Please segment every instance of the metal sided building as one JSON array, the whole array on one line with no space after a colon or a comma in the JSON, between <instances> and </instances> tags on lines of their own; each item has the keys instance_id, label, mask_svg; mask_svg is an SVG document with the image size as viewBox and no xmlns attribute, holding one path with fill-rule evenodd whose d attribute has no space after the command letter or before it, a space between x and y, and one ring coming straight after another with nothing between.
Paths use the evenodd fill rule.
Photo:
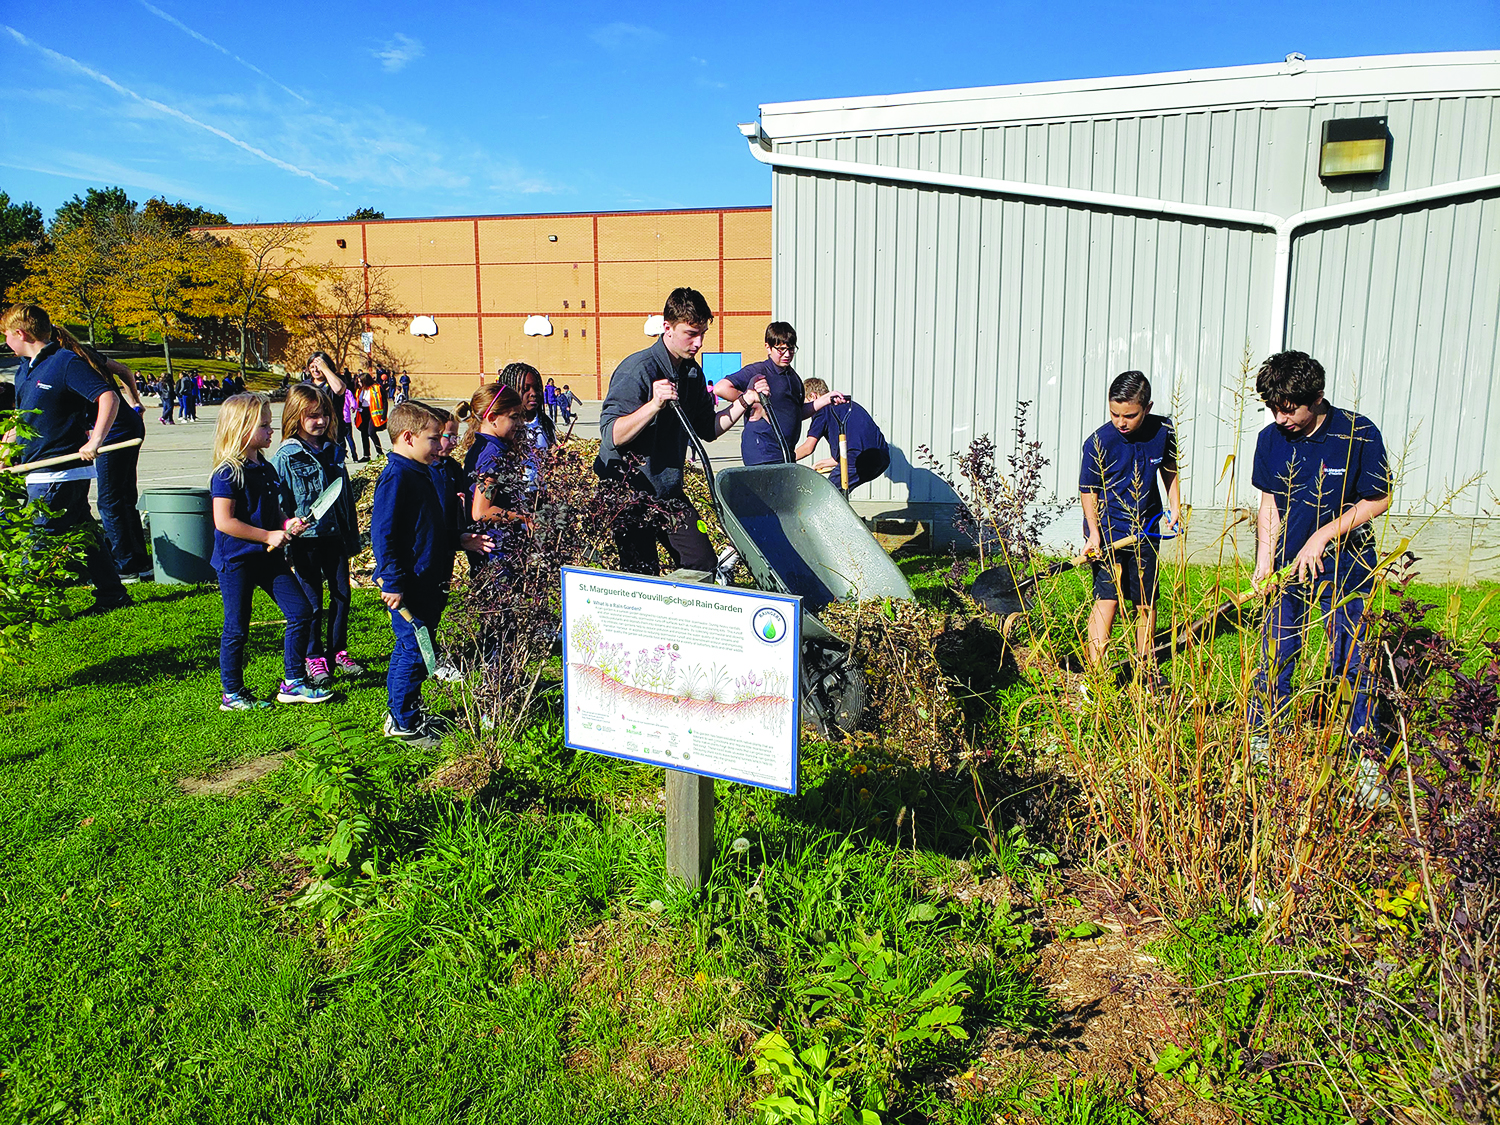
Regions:
<instances>
[{"instance_id":1,"label":"metal sided building","mask_svg":"<svg viewBox=\"0 0 1500 1125\"><path fill-rule=\"evenodd\" d=\"M1196 508L1194 541L1222 522L1206 513L1255 503L1248 466L1264 413L1253 395L1253 368L1269 353L1291 347L1318 356L1329 373L1329 401L1357 408L1379 424L1401 469L1390 534L1419 525L1446 495L1483 473L1417 541L1426 574L1500 578L1500 340L1500 51L1278 63L1177 73L763 105L759 122L741 127L754 157L773 168L773 312L799 329L799 370L850 392L877 417L894 449L890 478L864 490L861 509L931 515L953 495L918 459L922 445L943 461L985 432L1007 453L1018 400L1031 402L1031 432L1052 459L1057 492L1075 496L1081 442L1106 419L1106 386L1119 371L1141 369L1153 380L1157 410L1176 414L1184 462L1184 499ZM1055 530L1059 542L1079 540L1076 508Z\"/></svg>"}]
</instances>

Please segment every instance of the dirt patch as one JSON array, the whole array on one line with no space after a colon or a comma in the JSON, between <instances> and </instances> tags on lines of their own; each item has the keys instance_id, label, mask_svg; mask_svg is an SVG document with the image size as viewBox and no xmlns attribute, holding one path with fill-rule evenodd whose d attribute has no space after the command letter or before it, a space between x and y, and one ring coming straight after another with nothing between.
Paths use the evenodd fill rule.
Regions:
<instances>
[{"instance_id":1,"label":"dirt patch","mask_svg":"<svg viewBox=\"0 0 1500 1125\"><path fill-rule=\"evenodd\" d=\"M422 783L422 787L430 791L442 790L458 802L471 801L489 782L493 772L492 764L487 754L481 750L460 757L437 768Z\"/></svg>"},{"instance_id":2,"label":"dirt patch","mask_svg":"<svg viewBox=\"0 0 1500 1125\"><path fill-rule=\"evenodd\" d=\"M306 863L292 856L285 856L273 860L266 864L250 864L240 870L224 884L249 894L263 896L270 905L281 906L302 891L313 880L313 870Z\"/></svg>"},{"instance_id":3,"label":"dirt patch","mask_svg":"<svg viewBox=\"0 0 1500 1125\"><path fill-rule=\"evenodd\" d=\"M281 751L259 757L224 770L200 777L180 778L177 784L182 791L190 796L211 795L231 795L242 787L279 769L291 756L291 751Z\"/></svg>"},{"instance_id":4,"label":"dirt patch","mask_svg":"<svg viewBox=\"0 0 1500 1125\"><path fill-rule=\"evenodd\" d=\"M1069 888L1081 906L1067 905L1045 914L1046 929L1058 935L1076 932L1079 925L1091 925L1098 936L1084 939L1053 938L1041 951L1035 972L1056 1003L1057 1021L1047 1032L1029 1036L998 1030L990 1035L980 1050L981 1063L965 1086L982 1090L987 1076L999 1083L1022 1062L1063 1080L1076 1076L1104 1079L1150 1120L1175 1125L1219 1125L1236 1120L1232 1111L1193 1098L1177 1082L1159 1077L1153 1069L1163 1043L1189 1047L1198 1042L1200 1013L1192 993L1145 948L1169 934L1162 920L1116 900L1104 886L1076 885Z\"/></svg>"}]
</instances>

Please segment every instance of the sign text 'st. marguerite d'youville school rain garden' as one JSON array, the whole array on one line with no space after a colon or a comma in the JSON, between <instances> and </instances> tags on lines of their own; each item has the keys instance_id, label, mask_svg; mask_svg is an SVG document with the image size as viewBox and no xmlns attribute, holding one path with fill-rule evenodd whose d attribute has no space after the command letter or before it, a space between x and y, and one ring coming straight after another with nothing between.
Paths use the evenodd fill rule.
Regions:
<instances>
[{"instance_id":1,"label":"sign text 'st. marguerite d'youville school rain garden'","mask_svg":"<svg viewBox=\"0 0 1500 1125\"><path fill-rule=\"evenodd\" d=\"M800 599L779 594L566 567L563 574L565 742L573 748L787 792L796 792L800 626Z\"/></svg>"}]
</instances>

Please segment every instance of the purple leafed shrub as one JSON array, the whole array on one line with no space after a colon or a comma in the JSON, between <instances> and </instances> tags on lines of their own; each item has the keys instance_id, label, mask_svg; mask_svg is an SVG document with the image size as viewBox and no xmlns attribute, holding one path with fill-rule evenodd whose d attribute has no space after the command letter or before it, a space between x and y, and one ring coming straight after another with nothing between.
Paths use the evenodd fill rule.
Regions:
<instances>
[{"instance_id":1,"label":"purple leafed shrub","mask_svg":"<svg viewBox=\"0 0 1500 1125\"><path fill-rule=\"evenodd\" d=\"M592 470L592 447L558 446L543 453L534 487L527 488L527 461L521 450L509 459L488 491L494 503L525 515L528 521L497 522L484 528L497 544L488 562L474 568L467 583L457 590L444 622L444 640L474 694L473 726L507 738L522 726L536 701L545 670L561 628L561 568L568 564L618 570L619 559L610 530L623 520L671 528L682 518L683 506L638 495L620 482L599 481ZM602 667L607 657L601 647L597 659Z\"/></svg>"},{"instance_id":2,"label":"purple leafed shrub","mask_svg":"<svg viewBox=\"0 0 1500 1125\"><path fill-rule=\"evenodd\" d=\"M986 434L974 439L965 451L951 455L952 466L941 462L926 445L917 448L918 461L942 479L959 498L953 521L956 530L979 546L981 567L989 554L999 549L1017 568L1025 566L1040 546L1043 533L1073 502L1060 499L1046 485L1050 460L1042 451L1042 442L1029 438L1026 419L1031 402L1017 402L1013 436L1015 445L1004 461L1008 471L1002 471L995 442Z\"/></svg>"}]
</instances>

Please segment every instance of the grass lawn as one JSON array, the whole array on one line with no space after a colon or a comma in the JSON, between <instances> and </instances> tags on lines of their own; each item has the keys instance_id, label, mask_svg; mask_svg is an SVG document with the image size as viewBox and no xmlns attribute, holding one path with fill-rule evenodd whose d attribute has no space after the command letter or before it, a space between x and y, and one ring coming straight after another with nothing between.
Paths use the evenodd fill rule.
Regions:
<instances>
[{"instance_id":1,"label":"grass lawn","mask_svg":"<svg viewBox=\"0 0 1500 1125\"><path fill-rule=\"evenodd\" d=\"M899 1062L889 1120L988 1123L1001 1111L1036 1120L1139 1121L1103 1087L1086 1088L1092 1110L1077 1116L1073 1088L1015 1084L1006 1095L955 1094L981 1064L977 1047L1000 1030L1045 1037L1056 1008L1039 981L1031 901L1060 894L1047 855L1016 836L1000 853L980 852L972 780L894 770L856 751L804 745L799 797L719 784L715 877L696 895L663 881L662 772L562 750L556 722L540 721L487 786L469 801L405 782L371 906L326 926L287 901L299 871L289 859L308 823L294 765L222 794L187 792L181 782L298 748L321 718L376 732L385 708L386 615L372 591L355 591L351 652L372 669L323 708L280 705L256 714L218 712L217 653L222 608L213 589L137 586L135 608L51 627L28 664L0 674L0 1122L712 1122L751 1119L750 1103L770 1088L751 1074L751 1043L779 1023L814 1036L829 1026L806 1018L831 971L823 959L878 934L906 1000L874 990L831 1012L864 1046L850 1084L894 1065L883 1053L921 990L949 971L964 975L963 1040L911 1049ZM258 594L245 676L250 691L270 693L281 673L279 612ZM1493 588L1412 588L1475 635L1495 633ZM922 597L935 598L946 559L912 555L901 560ZM1054 589L1065 619L1083 612L1086 585L1074 574ZM438 752L408 754L406 768L421 777L452 754L453 741ZM1004 894L953 894L983 884ZM1191 591L1212 580L1192 570Z\"/></svg>"},{"instance_id":2,"label":"grass lawn","mask_svg":"<svg viewBox=\"0 0 1500 1125\"><path fill-rule=\"evenodd\" d=\"M325 708L281 706L254 715L218 712L217 645L221 611L215 590L141 586L133 609L51 628L30 663L0 676L5 737L0 759L0 1073L0 1121L717 1121L746 1118L754 1095L746 1048L785 1009L787 989L805 984L831 934L880 931L929 976L962 968L984 1004L970 1008L977 1023L1026 1024L1043 1018L1047 1006L1029 977L1021 925L1004 911L921 906L970 846L967 834L924 825L933 846L914 849L866 839L848 817L865 785L826 747L805 750L801 798L720 784L716 882L696 899L663 883L661 771L558 751L554 727L472 803L412 790L400 817L404 843L388 860L375 907L327 928L283 904L298 827L295 769L282 769L227 796L185 794L178 781L296 747L319 717L379 728L389 630L374 594L356 591L352 651L376 669ZM253 628L245 680L264 695L280 676L280 628ZM256 621L280 616L258 594Z\"/></svg>"}]
</instances>

